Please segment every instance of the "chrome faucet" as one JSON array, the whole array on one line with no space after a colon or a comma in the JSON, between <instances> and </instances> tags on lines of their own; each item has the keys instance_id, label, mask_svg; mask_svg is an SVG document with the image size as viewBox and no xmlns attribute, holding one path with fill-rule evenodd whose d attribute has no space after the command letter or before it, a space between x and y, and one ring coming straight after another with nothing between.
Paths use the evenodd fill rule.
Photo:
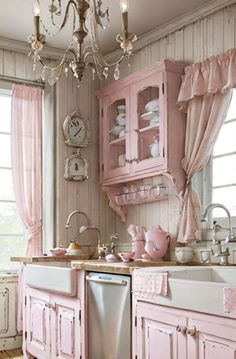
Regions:
<instances>
[{"instance_id":1,"label":"chrome faucet","mask_svg":"<svg viewBox=\"0 0 236 359\"><path fill-rule=\"evenodd\" d=\"M223 251L221 240L216 240L216 234L218 230L223 227L219 226L216 222L214 222L213 227L213 238L212 243L217 245L217 253L216 251L215 253L213 249L211 249L212 256L213 255L220 258L220 265L228 265L228 258L230 254L229 252L229 248L227 246ZM231 216L229 211L224 205L216 203L215 203L208 205L204 212L202 217L201 222L207 222L210 212L215 208L220 208L224 209L228 217L229 226L228 231L224 244L228 243L230 240L234 238L232 227Z\"/></svg>"},{"instance_id":2,"label":"chrome faucet","mask_svg":"<svg viewBox=\"0 0 236 359\"><path fill-rule=\"evenodd\" d=\"M87 224L87 226L90 226L90 220L88 216L85 212L78 210L74 210L76 211L71 212L68 217L66 223L65 228L67 229L71 227L70 222L71 219L74 214L80 214L84 216L86 220Z\"/></svg>"},{"instance_id":3,"label":"chrome faucet","mask_svg":"<svg viewBox=\"0 0 236 359\"><path fill-rule=\"evenodd\" d=\"M105 244L101 244L101 237L99 228L95 226L91 226L89 225L87 226L81 226L79 231L81 234L88 230L92 230L97 232L97 248L99 259L103 259L101 258L105 257L106 251L107 248L106 248Z\"/></svg>"}]
</instances>

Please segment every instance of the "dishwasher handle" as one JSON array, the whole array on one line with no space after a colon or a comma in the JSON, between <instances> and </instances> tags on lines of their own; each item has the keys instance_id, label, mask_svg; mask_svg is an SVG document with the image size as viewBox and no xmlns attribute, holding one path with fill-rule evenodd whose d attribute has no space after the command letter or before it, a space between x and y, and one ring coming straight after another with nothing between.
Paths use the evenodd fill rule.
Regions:
<instances>
[{"instance_id":1,"label":"dishwasher handle","mask_svg":"<svg viewBox=\"0 0 236 359\"><path fill-rule=\"evenodd\" d=\"M127 285L127 281L123 280L113 280L102 278L96 277L92 277L86 276L86 279L91 282L102 283L107 284L111 284L125 286Z\"/></svg>"}]
</instances>

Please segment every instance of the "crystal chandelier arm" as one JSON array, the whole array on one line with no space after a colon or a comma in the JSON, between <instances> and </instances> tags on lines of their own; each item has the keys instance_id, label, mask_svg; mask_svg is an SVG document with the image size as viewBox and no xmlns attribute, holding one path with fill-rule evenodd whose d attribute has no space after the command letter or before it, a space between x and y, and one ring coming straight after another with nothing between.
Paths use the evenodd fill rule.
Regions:
<instances>
[{"instance_id":1,"label":"crystal chandelier arm","mask_svg":"<svg viewBox=\"0 0 236 359\"><path fill-rule=\"evenodd\" d=\"M73 27L74 29L75 19L75 13L77 9L76 4L77 3L73 0L69 0L69 1L66 7L64 17L61 25L60 26L55 23L54 18L54 14L58 16L62 15L61 14L61 5L59 2L59 12L51 11L51 21L54 26L58 29L58 32L63 29L66 24L68 19L70 6L72 5L72 6L74 10L74 16ZM53 6L54 1L52 1L52 5L50 6Z\"/></svg>"},{"instance_id":2,"label":"crystal chandelier arm","mask_svg":"<svg viewBox=\"0 0 236 359\"><path fill-rule=\"evenodd\" d=\"M107 62L103 56L100 51L95 53L93 52L91 47L89 45L84 48L84 59L85 63L89 63L87 59L90 57L92 57L94 61L95 57L98 63L99 63L100 67L112 67L116 65L117 64L121 63L125 56L123 53L117 60L116 60L112 62Z\"/></svg>"}]
</instances>

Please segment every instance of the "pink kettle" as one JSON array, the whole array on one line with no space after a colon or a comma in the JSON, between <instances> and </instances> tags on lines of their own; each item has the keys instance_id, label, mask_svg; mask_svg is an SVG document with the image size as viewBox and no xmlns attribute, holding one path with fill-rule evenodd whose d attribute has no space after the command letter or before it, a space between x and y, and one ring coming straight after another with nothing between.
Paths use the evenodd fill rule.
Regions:
<instances>
[{"instance_id":1,"label":"pink kettle","mask_svg":"<svg viewBox=\"0 0 236 359\"><path fill-rule=\"evenodd\" d=\"M158 225L158 226L154 227L150 230L146 231L144 226L143 229L144 227L145 239L146 239L145 250L147 254L143 255L142 257L146 259L157 260L162 258L166 253L169 245L170 239L170 235L165 231Z\"/></svg>"},{"instance_id":2,"label":"pink kettle","mask_svg":"<svg viewBox=\"0 0 236 359\"><path fill-rule=\"evenodd\" d=\"M128 232L132 238L132 250L134 253L134 257L133 255L132 259L137 259L142 258L142 256L145 252L145 242L143 238L143 231L141 226L130 224L127 231L129 231Z\"/></svg>"}]
</instances>

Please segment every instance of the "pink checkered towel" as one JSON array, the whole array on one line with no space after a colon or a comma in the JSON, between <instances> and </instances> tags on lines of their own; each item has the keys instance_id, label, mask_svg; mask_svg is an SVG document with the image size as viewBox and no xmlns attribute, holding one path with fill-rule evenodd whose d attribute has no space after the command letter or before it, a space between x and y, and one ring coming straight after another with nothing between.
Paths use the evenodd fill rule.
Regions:
<instances>
[{"instance_id":1,"label":"pink checkered towel","mask_svg":"<svg viewBox=\"0 0 236 359\"><path fill-rule=\"evenodd\" d=\"M133 291L136 296L140 296L145 298L153 298L158 295L167 296L168 273L166 272L160 273L142 272L138 270L136 270L135 272L134 270L133 283Z\"/></svg>"},{"instance_id":2,"label":"pink checkered towel","mask_svg":"<svg viewBox=\"0 0 236 359\"><path fill-rule=\"evenodd\" d=\"M224 311L226 313L236 314L236 287L225 287L224 290L224 295L223 299Z\"/></svg>"}]
</instances>

